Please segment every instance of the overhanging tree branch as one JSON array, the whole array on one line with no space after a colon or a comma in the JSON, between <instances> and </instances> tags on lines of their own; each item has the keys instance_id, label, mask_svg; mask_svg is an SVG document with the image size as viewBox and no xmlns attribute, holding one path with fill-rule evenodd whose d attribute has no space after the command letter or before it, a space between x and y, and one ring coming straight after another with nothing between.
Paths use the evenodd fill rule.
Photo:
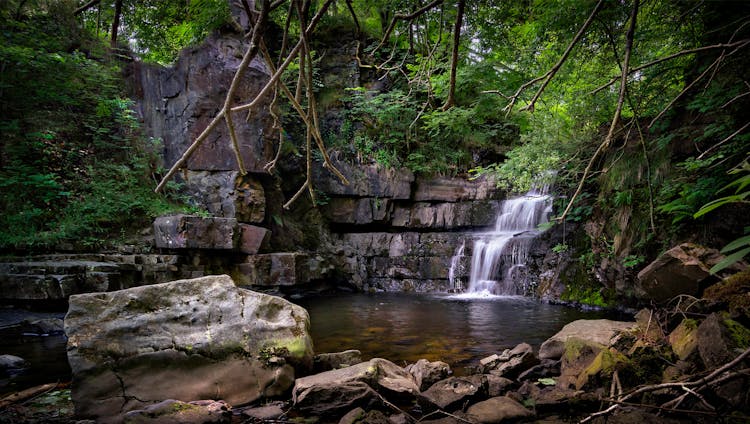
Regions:
<instances>
[{"instance_id":1,"label":"overhanging tree branch","mask_svg":"<svg viewBox=\"0 0 750 424\"><path fill-rule=\"evenodd\" d=\"M87 3L79 7L74 11L74 15L77 15L100 3L100 0L92 0Z\"/></svg>"},{"instance_id":2,"label":"overhanging tree branch","mask_svg":"<svg viewBox=\"0 0 750 424\"><path fill-rule=\"evenodd\" d=\"M448 96L442 110L446 111L454 105L455 101L455 97L456 77L458 61L459 46L461 29L465 5L465 0L459 0L457 7L457 14L455 22L453 37L450 74L449 91Z\"/></svg>"},{"instance_id":3,"label":"overhanging tree branch","mask_svg":"<svg viewBox=\"0 0 750 424\"><path fill-rule=\"evenodd\" d=\"M585 169L578 186L562 214L558 219L564 221L577 197L581 192L589 173L598 157L609 145L613 137L616 127L619 122L627 91L627 79L629 63L631 54L639 5L639 0L634 0L630 20L630 24L626 36L626 40L625 53L622 66L622 75L616 110L611 123L607 136L594 153Z\"/></svg>"},{"instance_id":4,"label":"overhanging tree branch","mask_svg":"<svg viewBox=\"0 0 750 424\"><path fill-rule=\"evenodd\" d=\"M425 13L434 7L442 3L444 0L433 0L433 1L421 8L414 12L410 14L397 13L391 20L389 25L386 30L380 42L373 51L373 53L379 49L388 39L394 28L398 20L402 20L411 21Z\"/></svg>"},{"instance_id":5,"label":"overhanging tree branch","mask_svg":"<svg viewBox=\"0 0 750 424\"><path fill-rule=\"evenodd\" d=\"M525 83L510 97L510 103L504 109L507 115L509 115L520 95L524 90L540 81L544 81L531 100L522 110L528 110L533 112L534 106L548 84L565 62L569 56L572 50L585 33L597 14L603 8L604 0L599 0L589 16L569 44L561 57L553 67L543 75Z\"/></svg>"}]
</instances>

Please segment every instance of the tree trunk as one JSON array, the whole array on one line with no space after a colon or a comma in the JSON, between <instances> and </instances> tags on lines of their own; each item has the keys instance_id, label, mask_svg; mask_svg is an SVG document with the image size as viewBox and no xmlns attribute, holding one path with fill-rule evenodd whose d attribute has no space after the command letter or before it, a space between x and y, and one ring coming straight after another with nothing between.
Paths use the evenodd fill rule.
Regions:
<instances>
[{"instance_id":1,"label":"tree trunk","mask_svg":"<svg viewBox=\"0 0 750 424\"><path fill-rule=\"evenodd\" d=\"M458 54L461 29L465 5L465 0L458 0L457 15L455 23L454 32L452 51L451 68L448 98L443 107L443 111L450 109L455 103L455 94L456 78L458 59Z\"/></svg>"},{"instance_id":2,"label":"tree trunk","mask_svg":"<svg viewBox=\"0 0 750 424\"><path fill-rule=\"evenodd\" d=\"M111 34L111 39L110 43L112 48L116 48L117 42L118 30L120 23L120 19L122 11L122 6L123 0L116 0L115 5L115 10L112 27Z\"/></svg>"}]
</instances>

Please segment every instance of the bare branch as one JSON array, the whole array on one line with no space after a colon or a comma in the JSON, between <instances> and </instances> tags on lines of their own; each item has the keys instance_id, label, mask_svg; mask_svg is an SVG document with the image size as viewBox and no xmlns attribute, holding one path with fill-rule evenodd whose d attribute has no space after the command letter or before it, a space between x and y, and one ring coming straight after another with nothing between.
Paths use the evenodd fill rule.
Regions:
<instances>
[{"instance_id":1,"label":"bare branch","mask_svg":"<svg viewBox=\"0 0 750 424\"><path fill-rule=\"evenodd\" d=\"M589 173L598 157L609 145L611 141L617 125L620 119L621 114L627 90L627 77L635 30L639 4L639 0L634 0L633 6L630 19L630 23L626 37L625 55L623 60L622 71L622 76L616 110L607 135L604 140L599 146L589 161L580 180L577 188L567 205L559 220L564 221L577 197L581 192Z\"/></svg>"},{"instance_id":2,"label":"bare branch","mask_svg":"<svg viewBox=\"0 0 750 424\"><path fill-rule=\"evenodd\" d=\"M697 157L698 160L703 159L706 154L711 151L729 141L746 129L750 126L750 121L736 131L721 141L711 147L705 151Z\"/></svg>"},{"instance_id":3,"label":"bare branch","mask_svg":"<svg viewBox=\"0 0 750 424\"><path fill-rule=\"evenodd\" d=\"M428 11L434 7L442 3L444 0L433 0L433 1L421 8L414 12L410 14L406 14L398 13L393 17L382 38L380 42L373 51L373 53L379 49L387 40L390 36L398 20L405 20L410 21L420 16Z\"/></svg>"},{"instance_id":4,"label":"bare branch","mask_svg":"<svg viewBox=\"0 0 750 424\"><path fill-rule=\"evenodd\" d=\"M717 49L725 49L735 47L744 47L750 40L750 39L745 39L736 42L719 44L699 47L697 48L685 50L660 58L639 66L630 69L629 74L631 74L658 64L667 61L686 55ZM623 75L619 75L614 77L608 82L592 91L588 94L594 94L610 86L619 80Z\"/></svg>"},{"instance_id":5,"label":"bare branch","mask_svg":"<svg viewBox=\"0 0 750 424\"><path fill-rule=\"evenodd\" d=\"M585 33L597 14L603 6L604 0L599 0L591 13L568 46L563 54L556 64L543 76L544 81L530 101L530 103L520 110L528 110L533 112L535 103L539 98L548 84L558 71L567 59L575 45L576 45ZM520 95L520 91L518 91L511 102L509 111L511 110L516 99Z\"/></svg>"},{"instance_id":6,"label":"bare branch","mask_svg":"<svg viewBox=\"0 0 750 424\"><path fill-rule=\"evenodd\" d=\"M268 14L268 6L269 0L262 0L261 14L254 27L253 34L250 44L227 92L224 105L221 109L209 124L170 169L157 186L155 190L157 192L161 191L168 181L187 161L194 152L207 137L220 121L221 119L225 119L230 129L230 137L232 137L233 148L238 158L238 163L241 168L239 172L245 172L239 152L239 148L236 139L236 135L232 136L233 128L231 118L227 119L231 112L229 106L236 90L239 86L239 82L247 67L258 52L258 46L260 42Z\"/></svg>"}]
</instances>

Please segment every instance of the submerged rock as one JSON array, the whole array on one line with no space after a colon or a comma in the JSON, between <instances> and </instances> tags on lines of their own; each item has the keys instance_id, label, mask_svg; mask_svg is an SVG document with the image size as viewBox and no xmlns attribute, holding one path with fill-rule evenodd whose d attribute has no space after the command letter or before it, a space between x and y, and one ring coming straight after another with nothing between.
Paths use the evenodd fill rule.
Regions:
<instances>
[{"instance_id":1,"label":"submerged rock","mask_svg":"<svg viewBox=\"0 0 750 424\"><path fill-rule=\"evenodd\" d=\"M266 396L277 396L289 389L294 381L295 367L308 369L312 362L312 343L308 333L309 317L304 309L277 297L238 288L228 276L211 276L189 280L183 280L113 292L72 296L65 324L68 341L68 357L73 373L72 395L78 416L104 422L120 422L125 412L170 399L189 401L197 399L222 399L232 404L248 403Z\"/></svg>"},{"instance_id":2,"label":"submerged rock","mask_svg":"<svg viewBox=\"0 0 750 424\"><path fill-rule=\"evenodd\" d=\"M11 376L19 373L23 371L29 365L26 360L20 357L8 354L4 354L0 356L0 376Z\"/></svg>"}]
</instances>

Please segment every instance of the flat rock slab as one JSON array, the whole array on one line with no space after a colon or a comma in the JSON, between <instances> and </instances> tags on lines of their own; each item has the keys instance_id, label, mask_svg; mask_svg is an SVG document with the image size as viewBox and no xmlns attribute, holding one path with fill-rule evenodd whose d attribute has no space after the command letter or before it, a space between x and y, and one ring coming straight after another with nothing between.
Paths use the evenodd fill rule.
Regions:
<instances>
[{"instance_id":1,"label":"flat rock slab","mask_svg":"<svg viewBox=\"0 0 750 424\"><path fill-rule=\"evenodd\" d=\"M558 359L563 355L565 348L565 343L568 339L573 337L590 342L606 346L609 346L611 339L621 332L633 330L638 325L634 322L629 322L601 319L599 320L577 320L566 325L557 333L545 341L540 347L539 354L539 359Z\"/></svg>"},{"instance_id":2,"label":"flat rock slab","mask_svg":"<svg viewBox=\"0 0 750 424\"><path fill-rule=\"evenodd\" d=\"M281 395L292 386L296 368L309 368L312 363L312 342L308 333L309 317L304 309L280 298L239 288L228 276L210 276L191 280L182 280L112 292L71 296L64 327L68 338L68 357L73 373L72 396L78 417L96 419L98 423L121 422L124 413L169 399L188 401L199 399L222 399L233 405L248 403L264 397Z\"/></svg>"}]
</instances>

